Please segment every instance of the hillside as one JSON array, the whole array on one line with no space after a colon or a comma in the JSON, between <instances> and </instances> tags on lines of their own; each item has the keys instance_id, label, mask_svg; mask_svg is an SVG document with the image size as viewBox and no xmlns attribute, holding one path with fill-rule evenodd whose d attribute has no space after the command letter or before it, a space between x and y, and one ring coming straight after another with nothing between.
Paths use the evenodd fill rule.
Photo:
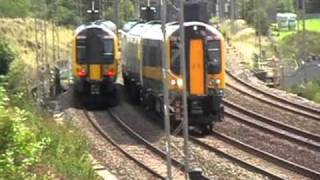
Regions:
<instances>
[{"instance_id":1,"label":"hillside","mask_svg":"<svg viewBox=\"0 0 320 180\"><path fill-rule=\"evenodd\" d=\"M35 29L34 20L30 18L23 19L19 18L13 19L0 18L0 32L7 40L8 38L9 43L15 51L19 58L24 61L28 65L34 67L35 65L36 54L35 53L36 48L44 48L44 44L35 45ZM70 43L72 36L72 30L64 27L57 27L60 38L59 46L60 50L60 56L63 60L67 60L69 56L69 49ZM48 51L49 60L52 59L52 28L51 24L47 23L48 29L47 33L48 35Z\"/></svg>"},{"instance_id":2,"label":"hillside","mask_svg":"<svg viewBox=\"0 0 320 180\"><path fill-rule=\"evenodd\" d=\"M301 53L302 48L308 52L308 54L319 55L320 53L319 38L320 40L320 32L311 31L307 31L306 34L306 42L305 47L302 47L303 43L303 34L304 33L300 32L296 34L289 35L282 39L279 43L281 48L279 48L280 52L285 59L289 59L293 56L299 53Z\"/></svg>"}]
</instances>

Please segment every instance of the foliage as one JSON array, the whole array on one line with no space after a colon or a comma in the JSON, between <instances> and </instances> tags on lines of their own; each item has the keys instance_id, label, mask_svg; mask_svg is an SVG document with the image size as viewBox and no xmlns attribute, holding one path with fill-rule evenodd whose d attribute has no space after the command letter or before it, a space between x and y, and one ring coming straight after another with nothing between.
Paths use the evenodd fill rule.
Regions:
<instances>
[{"instance_id":1,"label":"foliage","mask_svg":"<svg viewBox=\"0 0 320 180\"><path fill-rule=\"evenodd\" d=\"M130 20L134 19L134 13L135 11L134 6L132 2L133 1L127 0L121 0L120 13L121 22L122 24L127 21Z\"/></svg>"},{"instance_id":2,"label":"foliage","mask_svg":"<svg viewBox=\"0 0 320 180\"><path fill-rule=\"evenodd\" d=\"M299 86L297 86L291 87L290 91L298 94L301 95L301 96L314 101L320 103L320 81L311 81Z\"/></svg>"},{"instance_id":3,"label":"foliage","mask_svg":"<svg viewBox=\"0 0 320 180\"><path fill-rule=\"evenodd\" d=\"M22 109L28 104L23 94L9 95L4 88L0 85L0 171L0 179L32 179L37 177L46 178L54 176L69 179L97 179L93 171L88 156L88 144L84 135L71 124L59 125L51 120L45 120L34 111ZM16 106L15 103L21 103Z\"/></svg>"},{"instance_id":4,"label":"foliage","mask_svg":"<svg viewBox=\"0 0 320 180\"><path fill-rule=\"evenodd\" d=\"M241 10L240 13L241 17L246 20L249 24L254 26L258 34L259 33L265 35L269 34L268 33L270 23L268 15L268 12L274 12L272 11L283 12L293 12L294 8L292 0L270 0L266 1L262 0L241 0L243 1L238 1Z\"/></svg>"},{"instance_id":5,"label":"foliage","mask_svg":"<svg viewBox=\"0 0 320 180\"><path fill-rule=\"evenodd\" d=\"M310 54L316 54L316 55L320 54L320 47L318 41L320 37L320 32L313 32L307 31L306 34L306 42L308 43L303 44L303 36L302 32L297 33L284 37L279 43L279 52L283 58L290 59L295 58L293 59L299 58L302 53L301 51L304 50Z\"/></svg>"},{"instance_id":6,"label":"foliage","mask_svg":"<svg viewBox=\"0 0 320 180\"><path fill-rule=\"evenodd\" d=\"M50 141L50 139L46 138L37 138L35 133L27 126L27 121L32 117L31 113L23 110L17 107L12 108L9 106L10 100L8 97L4 88L0 86L0 96L1 100L0 105L0 128L1 132L0 149L1 154L0 157L0 167L2 167L0 170L0 179L24 179L29 178L35 176L30 172L28 172L28 168L33 164L39 161L40 154Z\"/></svg>"},{"instance_id":7,"label":"foliage","mask_svg":"<svg viewBox=\"0 0 320 180\"><path fill-rule=\"evenodd\" d=\"M280 0L278 1L277 2L277 6L278 12L294 12L294 4L292 0Z\"/></svg>"},{"instance_id":8,"label":"foliage","mask_svg":"<svg viewBox=\"0 0 320 180\"><path fill-rule=\"evenodd\" d=\"M0 75L5 75L7 74L9 70L9 66L12 61L14 60L15 56L15 55L4 38L5 37L0 36Z\"/></svg>"},{"instance_id":9,"label":"foliage","mask_svg":"<svg viewBox=\"0 0 320 180\"><path fill-rule=\"evenodd\" d=\"M30 15L30 10L32 5L31 0L0 0L0 18L1 16L6 17L26 17L26 16Z\"/></svg>"},{"instance_id":10,"label":"foliage","mask_svg":"<svg viewBox=\"0 0 320 180\"><path fill-rule=\"evenodd\" d=\"M83 0L20 0L16 0L12 1L6 0L0 0L0 17L20 17L35 16L42 19L55 20L58 24L63 25L69 25L76 26L80 24L81 22L85 22L89 19L87 14L87 10L91 8L91 1ZM134 19L134 14L136 10L134 5L133 0L120 0L120 24L130 19ZM109 2L110 3L106 3L105 12L104 11L105 17L103 18L114 20L115 15L113 4ZM47 2L48 7L46 12L40 5L45 2ZM96 0L96 4L102 1Z\"/></svg>"},{"instance_id":11,"label":"foliage","mask_svg":"<svg viewBox=\"0 0 320 180\"><path fill-rule=\"evenodd\" d=\"M57 172L68 179L95 179L96 177L89 160L89 145L85 137L81 131L76 129L72 124L68 123L64 125L58 125L54 122L46 121L41 125L41 129L39 133L41 136L50 137L51 143L48 145L43 154L42 159L39 165L44 165L48 167L52 167L56 170L53 170Z\"/></svg>"}]
</instances>

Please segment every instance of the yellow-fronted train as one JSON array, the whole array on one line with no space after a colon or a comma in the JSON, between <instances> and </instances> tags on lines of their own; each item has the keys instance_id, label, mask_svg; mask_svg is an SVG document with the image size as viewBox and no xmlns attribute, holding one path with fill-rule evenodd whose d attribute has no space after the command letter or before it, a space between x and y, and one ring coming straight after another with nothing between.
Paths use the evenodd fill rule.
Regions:
<instances>
[{"instance_id":1,"label":"yellow-fronted train","mask_svg":"<svg viewBox=\"0 0 320 180\"><path fill-rule=\"evenodd\" d=\"M170 118L172 122L178 122L182 120L182 99L181 95L183 83L180 66L180 47L179 24L176 22L167 23L165 27L166 31L166 40L165 49L163 49L163 36L160 22L156 21L151 21L147 22L137 22L128 24L126 29L122 33L122 69L125 85L128 90L129 97L135 102L140 103L148 109L151 109L163 115L163 86L162 63L161 59L162 55L162 51L167 51L167 55L166 59L170 65L169 74L169 80ZM186 66L186 82L188 106L188 112L190 116L189 122L191 126L198 127L204 130L211 129L214 122L219 121L223 118L224 109L222 100L224 95L225 81L225 69L226 51L224 38L218 30L206 23L193 21L184 23L185 32Z\"/></svg>"},{"instance_id":2,"label":"yellow-fronted train","mask_svg":"<svg viewBox=\"0 0 320 180\"><path fill-rule=\"evenodd\" d=\"M110 21L97 21L79 26L75 31L72 43L72 70L74 82L74 93L76 97L82 101L89 101L94 104L97 100L101 101L101 100L110 105L116 105L117 93L115 83L117 77L119 60L120 60L120 54L118 46L118 39L116 33L116 26Z\"/></svg>"}]
</instances>

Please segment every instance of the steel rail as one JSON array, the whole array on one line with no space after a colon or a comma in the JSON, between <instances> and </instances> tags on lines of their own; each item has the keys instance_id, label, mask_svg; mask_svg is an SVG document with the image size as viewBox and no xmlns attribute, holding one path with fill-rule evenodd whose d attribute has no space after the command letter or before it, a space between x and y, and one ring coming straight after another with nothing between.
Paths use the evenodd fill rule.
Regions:
<instances>
[{"instance_id":1,"label":"steel rail","mask_svg":"<svg viewBox=\"0 0 320 180\"><path fill-rule=\"evenodd\" d=\"M255 166L242 160L239 158L226 153L227 152L222 151L217 148L211 146L205 143L194 137L190 136L190 140L194 143L208 150L209 151L213 152L225 158L235 162L246 169L251 170L258 173L268 177L275 180L283 180L285 179L281 177L265 170L261 168Z\"/></svg>"},{"instance_id":2,"label":"steel rail","mask_svg":"<svg viewBox=\"0 0 320 180\"><path fill-rule=\"evenodd\" d=\"M320 151L320 136L306 131L301 130L291 126L280 123L272 119L256 113L252 111L243 108L227 100L224 100L224 102L225 106L236 111L240 113L248 116L255 119L256 120L274 127L288 132L301 137L305 139L303 139L294 137L294 136L286 134L287 133L276 131L271 128L260 125L251 121L246 118L242 117L240 117L231 112L227 109L225 110L226 115L230 116L236 120L259 129L266 131L286 139L309 147L316 150L316 151Z\"/></svg>"},{"instance_id":3,"label":"steel rail","mask_svg":"<svg viewBox=\"0 0 320 180\"><path fill-rule=\"evenodd\" d=\"M316 171L289 161L264 151L251 146L228 136L220 133L212 129L211 134L211 135L222 140L223 141L239 148L249 153L257 156L268 161L276 164L284 168L298 173L305 176L315 179L319 179L320 177L320 172Z\"/></svg>"},{"instance_id":4,"label":"steel rail","mask_svg":"<svg viewBox=\"0 0 320 180\"><path fill-rule=\"evenodd\" d=\"M284 98L280 96L277 96L260 88L254 86L248 83L237 77L228 71L226 71L229 76L241 84L255 91L263 94L272 98L288 105L290 105L294 107L302 110L307 111L312 114L315 114L320 115L320 109L319 109L312 107L297 103L293 101L289 101L289 100ZM229 83L228 84L229 86Z\"/></svg>"},{"instance_id":5,"label":"steel rail","mask_svg":"<svg viewBox=\"0 0 320 180\"><path fill-rule=\"evenodd\" d=\"M166 153L161 150L153 145L148 141L132 129L125 123L114 113L110 110L108 110L108 112L111 116L122 128L123 129L133 137L134 137L139 141L145 145L151 150L155 153L158 154L164 161L166 158ZM184 164L173 158L171 158L172 164L177 168L183 172L184 168ZM210 178L204 175L202 175L202 180L210 180Z\"/></svg>"},{"instance_id":6,"label":"steel rail","mask_svg":"<svg viewBox=\"0 0 320 180\"><path fill-rule=\"evenodd\" d=\"M309 112L300 111L291 107L278 104L269 100L256 96L244 90L238 88L233 85L229 84L227 86L240 92L241 93L263 102L279 108L282 109L284 109L293 113L301 115L305 117L307 117L317 121L320 121L320 116L318 116L313 114L307 113Z\"/></svg>"},{"instance_id":7,"label":"steel rail","mask_svg":"<svg viewBox=\"0 0 320 180\"><path fill-rule=\"evenodd\" d=\"M87 111L88 110L83 110L84 113L86 117L93 127L97 130L100 135L114 146L129 159L133 161L140 167L144 169L151 174L157 178L161 179L166 180L166 177L163 176L158 173L145 165L145 164L142 163L134 157L132 156L118 144L106 133L105 132L97 122L93 120L92 119L89 115Z\"/></svg>"}]
</instances>

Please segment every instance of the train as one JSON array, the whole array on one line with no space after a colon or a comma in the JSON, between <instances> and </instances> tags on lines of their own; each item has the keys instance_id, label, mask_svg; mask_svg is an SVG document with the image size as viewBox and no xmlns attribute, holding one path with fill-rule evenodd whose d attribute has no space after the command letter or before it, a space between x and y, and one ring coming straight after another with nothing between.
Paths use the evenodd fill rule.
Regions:
<instances>
[{"instance_id":1,"label":"train","mask_svg":"<svg viewBox=\"0 0 320 180\"><path fill-rule=\"evenodd\" d=\"M115 97L117 96L117 92L115 83L117 79L118 69L118 65L120 62L120 53L116 25L110 21L102 21L100 20L81 25L75 30L72 42L72 74L74 82L73 87L75 96L79 99L84 99L85 98L89 99L94 96L104 99L111 104L115 102Z\"/></svg>"},{"instance_id":2,"label":"train","mask_svg":"<svg viewBox=\"0 0 320 180\"><path fill-rule=\"evenodd\" d=\"M126 29L121 32L122 50L121 64L124 82L128 95L133 102L143 105L146 109L155 111L163 115L163 74L161 56L162 58L162 51L166 51L167 56L166 59L170 65L168 72L169 80L168 84L169 88L170 108L169 106L171 122L181 122L183 118L182 101L182 91L183 83L180 66L180 50L179 23L175 22L169 22L165 24L166 34L165 49L162 48L164 40L160 21L139 21L125 25ZM190 116L189 125L206 130L211 129L214 123L222 120L224 112L223 100L225 85L225 76L226 48L224 39L222 35L217 29L206 23L198 21L184 22L185 34L186 66L186 86L187 90L188 112Z\"/></svg>"}]
</instances>

